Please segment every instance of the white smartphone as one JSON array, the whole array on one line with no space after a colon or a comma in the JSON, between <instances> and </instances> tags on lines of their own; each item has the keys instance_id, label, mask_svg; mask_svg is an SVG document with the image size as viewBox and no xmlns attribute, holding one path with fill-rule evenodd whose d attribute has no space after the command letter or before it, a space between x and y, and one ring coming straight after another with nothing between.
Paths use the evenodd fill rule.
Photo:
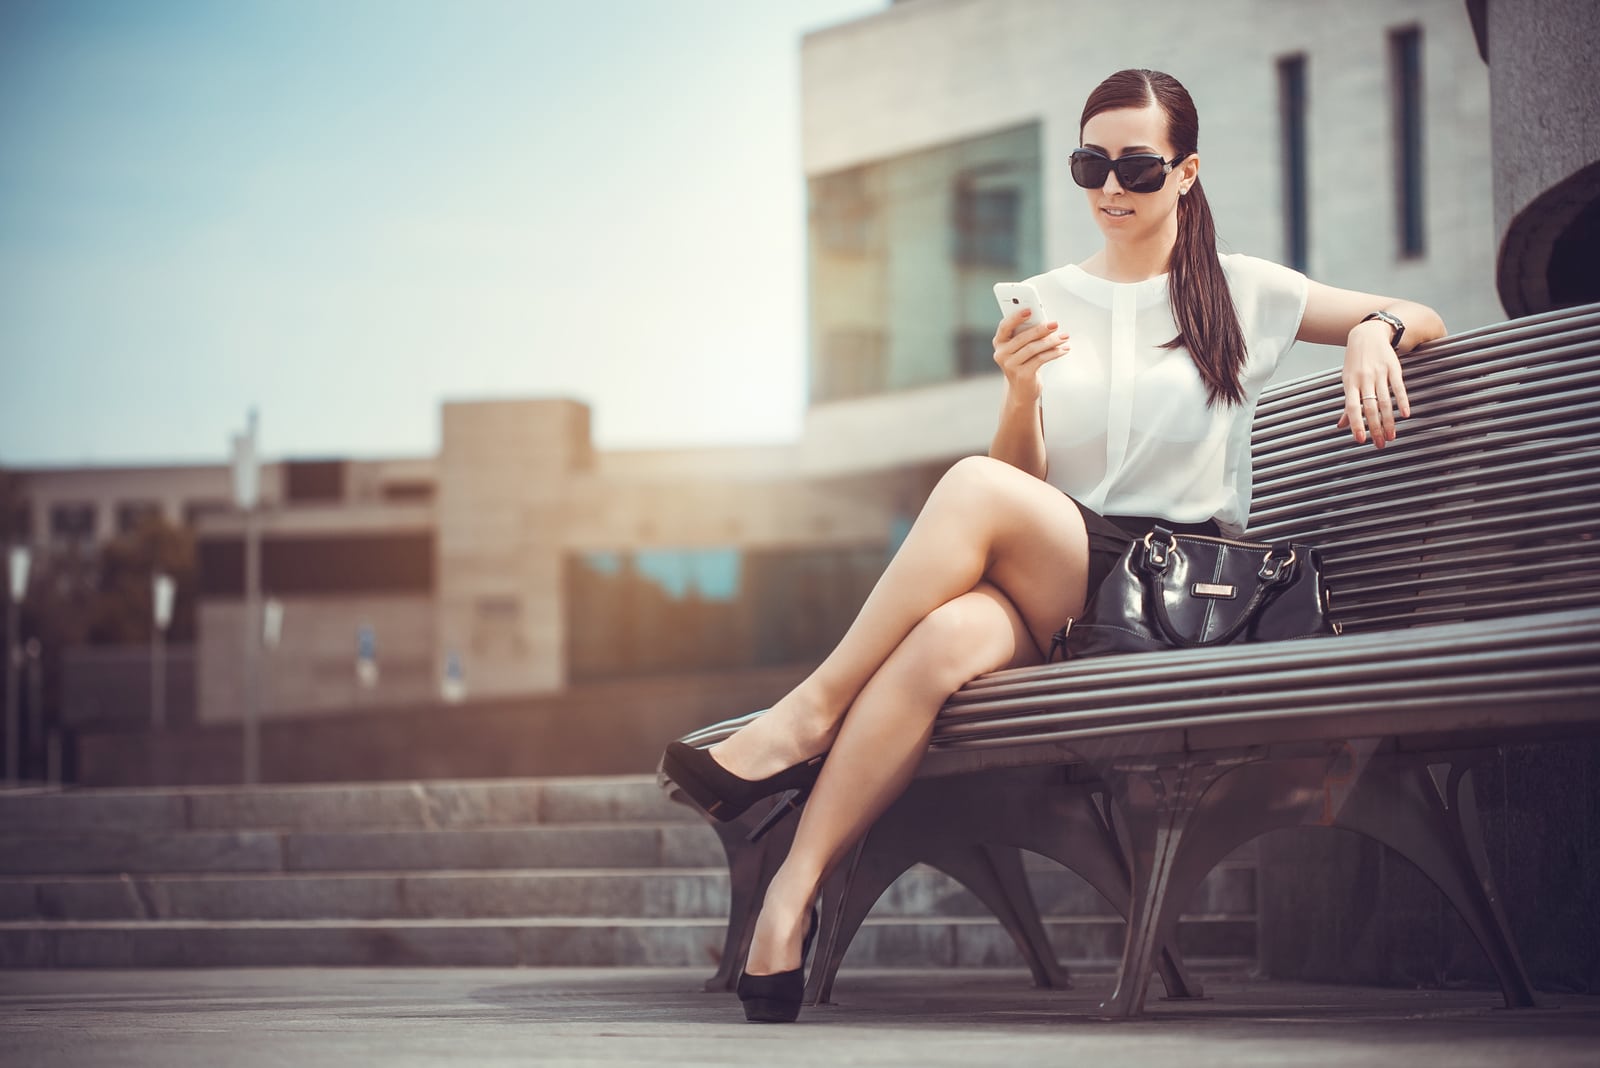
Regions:
<instances>
[{"instance_id":1,"label":"white smartphone","mask_svg":"<svg viewBox=\"0 0 1600 1068\"><path fill-rule=\"evenodd\" d=\"M1032 314L1024 323L1028 329L1051 321L1036 290L1031 284L1023 282L1013 283L1003 282L994 284L994 293L1003 318L1011 315L1024 308L1030 309Z\"/></svg>"}]
</instances>

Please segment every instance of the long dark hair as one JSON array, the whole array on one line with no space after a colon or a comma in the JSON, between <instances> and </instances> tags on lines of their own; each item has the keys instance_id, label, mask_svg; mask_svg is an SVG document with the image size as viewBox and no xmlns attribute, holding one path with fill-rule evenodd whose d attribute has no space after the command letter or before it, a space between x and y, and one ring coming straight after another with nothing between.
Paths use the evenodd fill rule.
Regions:
<instances>
[{"instance_id":1,"label":"long dark hair","mask_svg":"<svg viewBox=\"0 0 1600 1068\"><path fill-rule=\"evenodd\" d=\"M1178 334L1162 348L1187 348L1208 391L1208 404L1215 404L1219 398L1234 405L1243 401L1240 375L1246 356L1243 334L1217 253L1215 225L1198 177L1177 203L1177 238L1169 262L1169 294ZM1169 138L1176 153L1183 157L1197 151L1198 115L1190 95L1178 81L1163 72L1131 68L1109 76L1088 96L1080 120L1080 142L1086 122L1101 112L1126 108L1141 109L1154 102L1167 117Z\"/></svg>"}]
</instances>

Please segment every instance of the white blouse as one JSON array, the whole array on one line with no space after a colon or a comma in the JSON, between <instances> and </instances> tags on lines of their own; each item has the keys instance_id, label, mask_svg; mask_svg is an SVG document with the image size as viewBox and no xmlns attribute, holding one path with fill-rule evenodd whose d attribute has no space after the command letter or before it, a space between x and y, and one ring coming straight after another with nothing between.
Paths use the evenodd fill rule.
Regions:
<instances>
[{"instance_id":1,"label":"white blouse","mask_svg":"<svg viewBox=\"0 0 1600 1068\"><path fill-rule=\"evenodd\" d=\"M1031 278L1046 311L1070 336L1070 352L1041 368L1041 404L1048 482L1103 515L1155 515L1185 523L1215 518L1225 534L1236 535L1245 527L1252 498L1251 427L1259 395L1298 331L1309 290L1305 276L1289 268L1240 253L1220 256L1248 351L1242 375L1244 404L1207 406L1207 391L1186 348L1159 348L1178 333L1170 308L1166 274L1136 283L1113 283L1068 265Z\"/></svg>"}]
</instances>

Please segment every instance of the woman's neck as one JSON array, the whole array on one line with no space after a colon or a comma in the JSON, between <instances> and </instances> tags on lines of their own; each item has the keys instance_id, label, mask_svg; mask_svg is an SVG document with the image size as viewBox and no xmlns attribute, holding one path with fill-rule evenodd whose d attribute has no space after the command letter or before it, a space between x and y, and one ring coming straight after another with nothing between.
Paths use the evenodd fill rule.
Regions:
<instances>
[{"instance_id":1,"label":"woman's neck","mask_svg":"<svg viewBox=\"0 0 1600 1068\"><path fill-rule=\"evenodd\" d=\"M1176 225L1170 233L1164 233L1151 240L1136 242L1107 242L1100 251L1083 264L1084 270L1110 281L1120 283L1140 282L1168 273L1171 258L1176 242Z\"/></svg>"}]
</instances>

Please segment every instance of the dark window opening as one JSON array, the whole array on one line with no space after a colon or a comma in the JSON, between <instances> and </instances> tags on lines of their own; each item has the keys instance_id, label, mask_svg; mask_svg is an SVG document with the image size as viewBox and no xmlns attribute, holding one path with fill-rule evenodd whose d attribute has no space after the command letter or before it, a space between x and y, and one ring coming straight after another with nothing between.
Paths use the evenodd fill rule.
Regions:
<instances>
[{"instance_id":1,"label":"dark window opening","mask_svg":"<svg viewBox=\"0 0 1600 1068\"><path fill-rule=\"evenodd\" d=\"M161 507L158 502L146 501L131 501L129 502L119 502L116 507L116 529L118 534L125 534L136 530L150 520L157 519L161 516Z\"/></svg>"},{"instance_id":2,"label":"dark window opening","mask_svg":"<svg viewBox=\"0 0 1600 1068\"><path fill-rule=\"evenodd\" d=\"M1419 257L1425 253L1423 103L1421 30L1415 26L1390 32L1391 77L1394 105L1394 130L1396 173L1397 239L1399 255L1403 258Z\"/></svg>"},{"instance_id":3,"label":"dark window opening","mask_svg":"<svg viewBox=\"0 0 1600 1068\"><path fill-rule=\"evenodd\" d=\"M31 543L34 539L33 520L33 511L30 503L24 502L16 505L10 518L10 525L6 533L11 541L19 545Z\"/></svg>"},{"instance_id":4,"label":"dark window opening","mask_svg":"<svg viewBox=\"0 0 1600 1068\"><path fill-rule=\"evenodd\" d=\"M583 553L568 557L566 569L567 653L570 679L584 681L812 662L823 657L845 631L884 568L883 547L788 550L744 550L728 547Z\"/></svg>"},{"instance_id":5,"label":"dark window opening","mask_svg":"<svg viewBox=\"0 0 1600 1068\"><path fill-rule=\"evenodd\" d=\"M1278 67L1285 248L1286 263L1302 273L1308 269L1308 217L1306 127L1306 57L1302 54L1279 59Z\"/></svg>"},{"instance_id":6,"label":"dark window opening","mask_svg":"<svg viewBox=\"0 0 1600 1068\"><path fill-rule=\"evenodd\" d=\"M435 495L435 486L432 482L417 480L410 481L396 481L383 484L381 493L384 500L397 503L425 503L433 500Z\"/></svg>"},{"instance_id":7,"label":"dark window opening","mask_svg":"<svg viewBox=\"0 0 1600 1068\"><path fill-rule=\"evenodd\" d=\"M325 461L289 461L284 464L285 490L287 502L291 504L337 501L344 499L345 489L346 463L340 460Z\"/></svg>"},{"instance_id":8,"label":"dark window opening","mask_svg":"<svg viewBox=\"0 0 1600 1068\"><path fill-rule=\"evenodd\" d=\"M999 373L1000 369L994 358L993 332L962 328L954 337L955 365L960 376L969 377L991 373Z\"/></svg>"},{"instance_id":9,"label":"dark window opening","mask_svg":"<svg viewBox=\"0 0 1600 1068\"><path fill-rule=\"evenodd\" d=\"M94 540L96 524L96 510L93 503L63 503L54 505L50 508L50 535L53 540L70 542Z\"/></svg>"},{"instance_id":10,"label":"dark window opening","mask_svg":"<svg viewBox=\"0 0 1600 1068\"><path fill-rule=\"evenodd\" d=\"M263 592L271 594L302 595L369 593L431 593L434 588L434 535L408 534L332 537L265 537L261 547L261 577ZM200 595L208 597L238 597L244 594L244 545L240 537L206 538L197 545Z\"/></svg>"}]
</instances>

